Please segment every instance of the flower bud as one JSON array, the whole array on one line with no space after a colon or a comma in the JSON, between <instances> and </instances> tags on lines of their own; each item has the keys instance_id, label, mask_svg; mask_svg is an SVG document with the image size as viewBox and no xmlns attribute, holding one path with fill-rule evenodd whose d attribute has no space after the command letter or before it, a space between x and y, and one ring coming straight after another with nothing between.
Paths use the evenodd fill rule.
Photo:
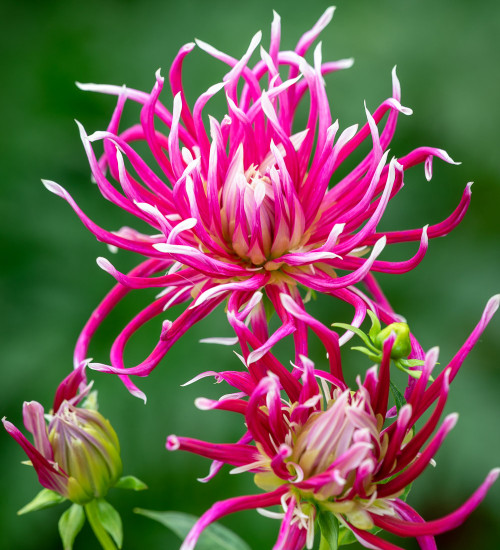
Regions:
<instances>
[{"instance_id":1,"label":"flower bud","mask_svg":"<svg viewBox=\"0 0 500 550\"><path fill-rule=\"evenodd\" d=\"M110 488L115 485L122 473L122 466L119 443L117 436L110 424L99 412L76 407L65 401L54 416L49 425L49 441L54 453L54 460L69 477L68 482L68 498L79 504L84 504L96 498L104 497Z\"/></svg>"},{"instance_id":2,"label":"flower bud","mask_svg":"<svg viewBox=\"0 0 500 550\"><path fill-rule=\"evenodd\" d=\"M384 342L389 337L391 333L395 333L396 337L391 353L391 358L396 360L408 357L412 350L410 338L410 333L409 326L405 323L400 322L396 323L392 323L379 332L373 339L374 345L382 351Z\"/></svg>"}]
</instances>

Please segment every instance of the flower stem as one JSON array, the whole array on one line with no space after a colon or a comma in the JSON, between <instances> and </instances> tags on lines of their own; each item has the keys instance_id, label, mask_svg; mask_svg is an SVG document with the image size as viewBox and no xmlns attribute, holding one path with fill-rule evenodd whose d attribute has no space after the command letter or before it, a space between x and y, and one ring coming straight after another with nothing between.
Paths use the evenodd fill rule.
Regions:
<instances>
[{"instance_id":1,"label":"flower stem","mask_svg":"<svg viewBox=\"0 0 500 550\"><path fill-rule=\"evenodd\" d=\"M98 504L96 499L92 500L92 501L85 505L85 511L90 524L95 535L104 550L117 550L117 548L113 541L107 532L104 528L100 520L98 510Z\"/></svg>"}]
</instances>

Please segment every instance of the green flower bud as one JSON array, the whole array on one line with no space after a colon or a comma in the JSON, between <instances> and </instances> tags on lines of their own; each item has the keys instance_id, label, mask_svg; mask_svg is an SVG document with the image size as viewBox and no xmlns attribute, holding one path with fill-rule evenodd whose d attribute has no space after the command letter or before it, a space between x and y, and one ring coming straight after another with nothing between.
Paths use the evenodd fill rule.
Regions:
<instances>
[{"instance_id":1,"label":"green flower bud","mask_svg":"<svg viewBox=\"0 0 500 550\"><path fill-rule=\"evenodd\" d=\"M54 460L69 477L68 484L68 498L77 504L84 504L96 498L104 497L110 488L114 486L120 477L122 472L119 441L115 432L108 421L98 411L78 408L65 401L49 423L49 441L54 453Z\"/></svg>"},{"instance_id":2,"label":"green flower bud","mask_svg":"<svg viewBox=\"0 0 500 550\"><path fill-rule=\"evenodd\" d=\"M373 339L373 344L382 351L384 342L389 337L391 333L395 333L396 337L391 354L392 359L396 360L408 357L412 350L410 339L410 333L409 326L405 323L400 322L398 323L392 323L376 334Z\"/></svg>"}]
</instances>

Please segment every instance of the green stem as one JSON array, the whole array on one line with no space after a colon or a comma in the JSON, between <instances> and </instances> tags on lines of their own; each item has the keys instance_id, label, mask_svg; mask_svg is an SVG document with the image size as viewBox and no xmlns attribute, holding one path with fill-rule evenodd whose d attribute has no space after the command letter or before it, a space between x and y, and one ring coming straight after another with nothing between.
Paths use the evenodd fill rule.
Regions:
<instances>
[{"instance_id":1,"label":"green stem","mask_svg":"<svg viewBox=\"0 0 500 550\"><path fill-rule=\"evenodd\" d=\"M87 517L96 537L104 550L117 550L117 548L113 541L107 532L104 528L101 522L99 516L97 499L96 501L95 499L85 505L85 510Z\"/></svg>"}]
</instances>

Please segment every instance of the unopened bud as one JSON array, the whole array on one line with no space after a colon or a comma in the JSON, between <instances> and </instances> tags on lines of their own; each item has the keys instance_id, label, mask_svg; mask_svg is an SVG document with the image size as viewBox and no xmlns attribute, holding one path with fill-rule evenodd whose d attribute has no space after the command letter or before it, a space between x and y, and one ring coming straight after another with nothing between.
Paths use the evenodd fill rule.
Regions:
<instances>
[{"instance_id":1,"label":"unopened bud","mask_svg":"<svg viewBox=\"0 0 500 550\"><path fill-rule=\"evenodd\" d=\"M373 339L374 345L382 351L384 342L388 339L391 333L395 333L396 337L391 353L391 358L395 360L405 358L409 356L412 350L410 338L410 333L409 326L405 323L400 322L396 323L392 323L379 332Z\"/></svg>"},{"instance_id":2,"label":"unopened bud","mask_svg":"<svg viewBox=\"0 0 500 550\"><path fill-rule=\"evenodd\" d=\"M49 439L54 455L54 460L69 477L68 484L68 498L79 504L84 504L96 498L104 497L110 488L114 486L122 474L122 466L119 443L117 436L110 424L99 412L76 407L65 401L50 422L49 429Z\"/></svg>"}]
</instances>

